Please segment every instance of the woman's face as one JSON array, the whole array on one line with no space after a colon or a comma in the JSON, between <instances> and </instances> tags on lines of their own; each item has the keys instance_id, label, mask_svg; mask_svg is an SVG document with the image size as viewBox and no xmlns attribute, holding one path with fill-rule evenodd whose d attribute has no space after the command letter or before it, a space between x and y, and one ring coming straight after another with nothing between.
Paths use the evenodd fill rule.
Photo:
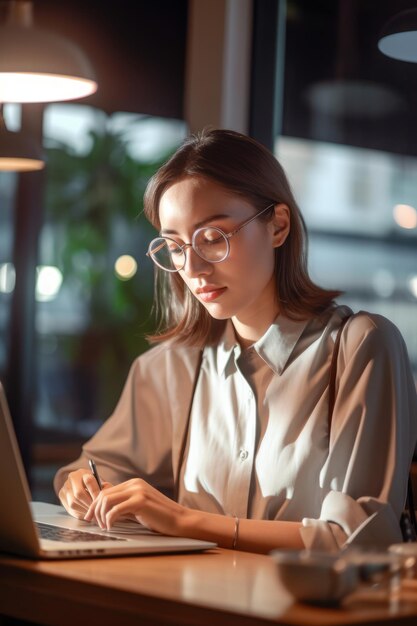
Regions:
<instances>
[{"instance_id":1,"label":"woman's face","mask_svg":"<svg viewBox=\"0 0 417 626\"><path fill-rule=\"evenodd\" d=\"M198 256L191 247L186 249L186 265L179 273L190 290L215 319L232 318L235 324L256 325L264 318L270 323L278 313L274 272L275 248L284 242L288 230L284 233L284 222L288 223L288 209L283 205L277 205L278 216L267 222L257 218L244 227L230 239L230 252L228 257L220 263L209 263ZM249 202L209 179L193 177L188 177L170 186L161 197L159 208L161 234L172 238L181 245L191 242L194 231L201 226L216 226L229 233L258 211ZM280 207L284 207L283 216L279 218Z\"/></svg>"}]
</instances>

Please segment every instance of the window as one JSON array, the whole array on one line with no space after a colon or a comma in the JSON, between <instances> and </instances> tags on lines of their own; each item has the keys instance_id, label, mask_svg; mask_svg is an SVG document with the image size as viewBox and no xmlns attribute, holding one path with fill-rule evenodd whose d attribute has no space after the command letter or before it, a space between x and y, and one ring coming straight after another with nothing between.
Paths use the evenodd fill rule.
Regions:
<instances>
[{"instance_id":1,"label":"window","mask_svg":"<svg viewBox=\"0 0 417 626\"><path fill-rule=\"evenodd\" d=\"M184 122L126 113L106 114L102 111L81 105L55 105L46 107L44 119L44 138L48 162L46 190L46 216L41 235L38 267L36 325L38 354L37 403L35 418L37 445L35 453L38 463L35 469L35 489L49 489L40 496L49 500L51 479L58 465L78 455L81 442L93 434L113 410L119 397L130 366L136 356L149 347L144 336L152 328L153 266L145 254L154 231L142 213L142 199L147 180L184 138L186 131ZM45 445L53 441L57 456L56 463L45 464Z\"/></svg>"},{"instance_id":2,"label":"window","mask_svg":"<svg viewBox=\"0 0 417 626\"><path fill-rule=\"evenodd\" d=\"M415 64L406 64L386 58L377 50L377 36L384 22L391 15L383 5L366 0L360 3L326 0L313 4L305 0L294 0L286 2L284 75L279 80L283 87L276 103L276 110L283 108L280 133L275 138L274 150L287 173L310 233L309 258L312 277L321 285L344 290L345 294L340 300L352 306L354 310L364 309L383 314L396 324L404 335L417 381L417 212L417 152L414 138L412 83L409 79Z\"/></svg>"},{"instance_id":3,"label":"window","mask_svg":"<svg viewBox=\"0 0 417 626\"><path fill-rule=\"evenodd\" d=\"M0 381L5 373L8 347L8 332L10 313L11 295L13 291L15 282L15 273L12 261L13 229L13 202L16 184L16 175L8 172L1 172L0 177L0 204L1 208L0 213Z\"/></svg>"}]
</instances>

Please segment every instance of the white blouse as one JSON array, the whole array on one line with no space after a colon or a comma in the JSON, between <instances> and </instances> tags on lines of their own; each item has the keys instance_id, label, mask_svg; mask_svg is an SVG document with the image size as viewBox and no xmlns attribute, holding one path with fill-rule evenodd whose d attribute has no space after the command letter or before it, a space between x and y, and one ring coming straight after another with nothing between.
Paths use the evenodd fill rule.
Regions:
<instances>
[{"instance_id":1,"label":"white blouse","mask_svg":"<svg viewBox=\"0 0 417 626\"><path fill-rule=\"evenodd\" d=\"M171 489L176 482L179 502L192 508L246 518L302 521L301 536L307 548L333 550L350 543L364 545L387 545L401 540L398 521L405 503L407 476L417 437L417 400L406 348L398 329L384 317L363 312L352 315L342 333L337 362L336 395L330 434L328 430L328 397L329 373L335 338L342 319L352 312L346 307L337 307L309 320L295 321L280 315L263 336L249 349L242 352L229 321L223 337L216 347L205 347L193 394L199 358L198 349L162 344L141 355L134 363L119 403L113 415L84 447L81 459L57 472L55 483L57 492L69 471L79 467L87 467L87 456L94 458L105 480L116 483L138 475L164 489Z\"/></svg>"}]
</instances>

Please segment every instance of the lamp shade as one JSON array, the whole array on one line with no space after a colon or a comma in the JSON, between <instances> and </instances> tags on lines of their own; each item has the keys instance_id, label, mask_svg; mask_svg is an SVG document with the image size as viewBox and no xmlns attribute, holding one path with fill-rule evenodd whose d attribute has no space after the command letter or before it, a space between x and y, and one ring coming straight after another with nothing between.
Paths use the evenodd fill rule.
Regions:
<instances>
[{"instance_id":1,"label":"lamp shade","mask_svg":"<svg viewBox=\"0 0 417 626\"><path fill-rule=\"evenodd\" d=\"M84 54L75 44L55 33L32 26L32 4L26 0L17 2L10 2L10 20L0 27L0 103L19 102L47 102L77 99L94 93L97 89L93 68Z\"/></svg>"},{"instance_id":2,"label":"lamp shade","mask_svg":"<svg viewBox=\"0 0 417 626\"><path fill-rule=\"evenodd\" d=\"M0 128L0 170L5 171L17 171L21 172L38 170L42 169L45 165L42 155L42 151L36 141L29 135L18 132L9 131L4 126Z\"/></svg>"},{"instance_id":3,"label":"lamp shade","mask_svg":"<svg viewBox=\"0 0 417 626\"><path fill-rule=\"evenodd\" d=\"M399 60L417 63L417 9L410 9L401 12L394 16L387 22L382 31L378 43L378 47L381 52L387 56Z\"/></svg>"}]
</instances>

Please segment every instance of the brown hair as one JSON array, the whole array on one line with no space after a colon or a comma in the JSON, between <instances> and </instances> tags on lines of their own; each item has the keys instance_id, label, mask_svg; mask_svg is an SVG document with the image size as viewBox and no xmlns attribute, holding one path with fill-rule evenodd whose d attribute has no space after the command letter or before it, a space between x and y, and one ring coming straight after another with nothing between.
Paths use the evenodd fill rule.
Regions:
<instances>
[{"instance_id":1,"label":"brown hair","mask_svg":"<svg viewBox=\"0 0 417 626\"><path fill-rule=\"evenodd\" d=\"M342 292L325 290L313 283L308 274L307 265L307 239L305 223L295 200L283 169L271 152L254 140L235 131L219 129L205 129L200 133L190 136L149 181L144 196L144 213L155 228L160 229L159 202L164 192L173 184L186 177L206 177L249 201L258 211L270 204L285 203L289 208L291 225L289 234L284 244L276 249L275 272L279 305L281 312L293 319L302 319L321 313ZM147 337L152 341L171 339L180 343L201 346L216 342L224 328L226 321L213 319L202 304L193 296L179 274L165 272L156 267L155 284L155 300L159 323L157 334ZM271 219L268 211L265 219Z\"/></svg>"}]
</instances>

